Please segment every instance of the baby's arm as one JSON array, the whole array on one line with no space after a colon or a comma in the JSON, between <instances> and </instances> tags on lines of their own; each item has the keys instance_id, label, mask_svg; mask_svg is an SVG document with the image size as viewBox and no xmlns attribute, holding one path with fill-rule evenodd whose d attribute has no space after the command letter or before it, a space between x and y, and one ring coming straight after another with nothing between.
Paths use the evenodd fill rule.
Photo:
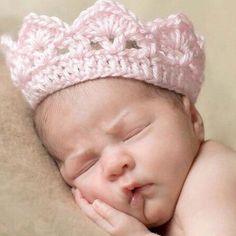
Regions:
<instances>
[{"instance_id":1,"label":"baby's arm","mask_svg":"<svg viewBox=\"0 0 236 236\"><path fill-rule=\"evenodd\" d=\"M76 202L80 207L83 212L94 222L100 227L108 233L113 236L134 236L132 235L139 236L159 236L156 234L152 233L139 221L135 218L113 208L107 204L99 200L96 200L91 204L84 198L81 195L78 189L72 189L72 192L75 198Z\"/></svg>"},{"instance_id":2,"label":"baby's arm","mask_svg":"<svg viewBox=\"0 0 236 236\"><path fill-rule=\"evenodd\" d=\"M185 208L184 214L181 215L183 221L185 236L206 236L210 235L219 236L236 236L236 157L236 153L223 146L214 144L209 149L206 155L197 162L193 172L188 178L187 183L188 187L183 192L181 199L182 204Z\"/></svg>"}]
</instances>

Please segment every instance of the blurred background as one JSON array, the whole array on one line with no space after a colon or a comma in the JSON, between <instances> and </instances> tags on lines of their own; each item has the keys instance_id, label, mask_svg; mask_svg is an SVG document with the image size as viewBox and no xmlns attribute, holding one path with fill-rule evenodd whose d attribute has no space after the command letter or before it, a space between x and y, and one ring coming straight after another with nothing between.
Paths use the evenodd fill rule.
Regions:
<instances>
[{"instance_id":1,"label":"blurred background","mask_svg":"<svg viewBox=\"0 0 236 236\"><path fill-rule=\"evenodd\" d=\"M213 138L232 146L236 149L236 68L235 64L236 48L236 13L235 15L236 4L235 0L160 0L120 0L125 6L136 14L141 20L148 21L154 20L157 17L165 17L171 14L182 12L188 15L188 16L194 24L196 31L204 35L206 42L206 65L205 82L198 100L197 105L202 115L205 122L206 134L206 138ZM0 18L0 35L7 33L16 39L17 33L21 26L23 17L31 12L52 16L56 16L70 24L74 21L81 11L92 5L96 1L92 0L26 0L22 1L18 0L0 0L1 7ZM0 63L4 64L3 59Z\"/></svg>"}]
</instances>

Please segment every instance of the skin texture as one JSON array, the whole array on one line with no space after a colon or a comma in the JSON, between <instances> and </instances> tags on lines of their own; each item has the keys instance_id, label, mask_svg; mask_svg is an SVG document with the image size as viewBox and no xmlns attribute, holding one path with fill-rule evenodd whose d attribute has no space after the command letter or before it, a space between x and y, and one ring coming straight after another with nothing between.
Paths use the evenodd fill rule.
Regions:
<instances>
[{"instance_id":1,"label":"skin texture","mask_svg":"<svg viewBox=\"0 0 236 236\"><path fill-rule=\"evenodd\" d=\"M178 199L187 176L202 144L204 137L204 131L201 117L196 109L184 95L181 99L182 107L174 105L170 98L166 96L154 95L138 82L117 79L101 80L83 83L75 89L69 99L50 96L40 106L36 112L36 127L40 119L44 125L36 128L50 154L56 158L62 176L68 185L78 189L77 199L84 199L80 205L91 219L98 219L102 214L96 206L96 199L100 200L116 211L123 212L126 217L130 215L140 228L144 226L151 227L163 225L170 220L173 215ZM143 186L150 183L149 190L138 195L140 200L138 204L131 204L127 192L127 187L135 183ZM121 225L117 231L111 230L111 235L118 235L121 231L125 235L129 235L120 230ZM121 116L125 117L118 124L114 125ZM149 234L143 227L142 235ZM100 226L109 231L104 224Z\"/></svg>"}]
</instances>

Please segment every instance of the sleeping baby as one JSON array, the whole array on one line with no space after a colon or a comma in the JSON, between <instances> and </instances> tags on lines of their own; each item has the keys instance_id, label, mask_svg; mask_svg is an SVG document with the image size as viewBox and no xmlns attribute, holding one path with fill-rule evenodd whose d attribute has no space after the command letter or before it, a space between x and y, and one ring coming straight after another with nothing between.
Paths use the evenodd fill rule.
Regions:
<instances>
[{"instance_id":1,"label":"sleeping baby","mask_svg":"<svg viewBox=\"0 0 236 236\"><path fill-rule=\"evenodd\" d=\"M110 235L121 236L146 236L151 235L174 236L209 236L236 235L236 154L231 148L212 140L205 140L203 121L195 105L204 77L204 54L203 37L194 32L193 25L184 14L171 15L166 18L158 18L151 22L143 23L120 3L109 0L99 0L93 6L82 12L78 18L70 26L57 18L32 13L25 17L23 25L19 33L19 38L16 43L8 36L2 36L1 41L14 84L19 87L34 112L35 129L42 143L57 164L62 177L71 188L76 202L83 212L94 222Z\"/></svg>"}]
</instances>

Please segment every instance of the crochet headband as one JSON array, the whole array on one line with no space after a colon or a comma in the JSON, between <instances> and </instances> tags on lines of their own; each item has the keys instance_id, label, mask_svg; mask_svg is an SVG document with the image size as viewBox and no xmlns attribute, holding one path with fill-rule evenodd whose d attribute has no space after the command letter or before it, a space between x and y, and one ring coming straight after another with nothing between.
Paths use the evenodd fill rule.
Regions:
<instances>
[{"instance_id":1,"label":"crochet headband","mask_svg":"<svg viewBox=\"0 0 236 236\"><path fill-rule=\"evenodd\" d=\"M142 23L134 14L119 3L109 0L97 0L94 5L83 11L70 26L58 18L32 13L25 17L16 42L7 35L1 37L1 47L6 55L7 65L9 66L13 82L22 92L32 109L36 108L39 103L49 95L57 91L84 81L105 77L110 78L119 76L126 78L139 80L186 95L195 103L204 77L204 57L203 37L195 33L192 24L184 14L171 15L166 18L158 18L150 22Z\"/></svg>"}]
</instances>

